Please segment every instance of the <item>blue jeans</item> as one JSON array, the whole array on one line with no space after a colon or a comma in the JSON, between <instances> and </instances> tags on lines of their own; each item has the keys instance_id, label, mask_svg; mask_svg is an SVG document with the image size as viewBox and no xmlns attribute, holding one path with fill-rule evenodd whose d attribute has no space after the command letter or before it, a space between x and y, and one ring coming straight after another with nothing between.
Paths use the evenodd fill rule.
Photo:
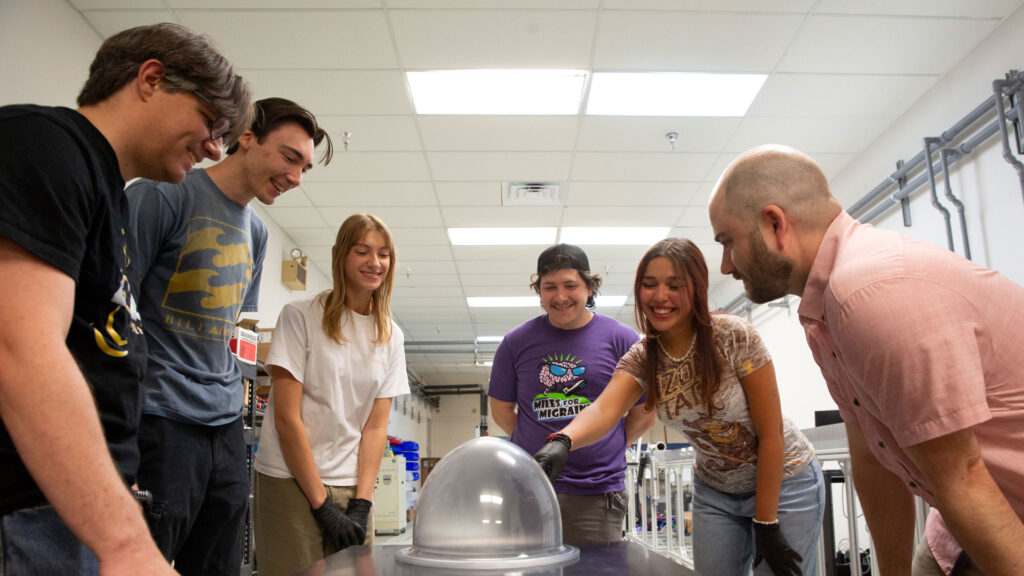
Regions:
<instances>
[{"instance_id":1,"label":"blue jeans","mask_svg":"<svg viewBox=\"0 0 1024 576\"><path fill-rule=\"evenodd\" d=\"M238 576L242 562L242 538L250 488L249 475L246 464L246 449L241 418L221 426L206 426L182 423L156 416L143 414L138 435L141 461L137 479L138 488L152 491L153 503L147 517L154 540L166 559L175 561L175 569L183 575L210 576Z\"/></svg>"},{"instance_id":2,"label":"blue jeans","mask_svg":"<svg viewBox=\"0 0 1024 576\"><path fill-rule=\"evenodd\" d=\"M73 575L94 576L98 574L98 565L95 555L74 536L50 505L18 510L0 517L0 576L26 576Z\"/></svg>"},{"instance_id":3,"label":"blue jeans","mask_svg":"<svg viewBox=\"0 0 1024 576\"><path fill-rule=\"evenodd\" d=\"M752 520L755 514L756 492L733 494L718 492L695 476L693 506L693 539L695 568L698 573L708 576L745 576L749 573L755 552L753 525ZM801 570L804 576L817 576L818 544L824 509L824 485L820 464L816 458L794 477L784 478L779 495L778 518L781 530L791 548L802 556ZM766 562L762 562L754 571L756 575L772 576Z\"/></svg>"}]
</instances>

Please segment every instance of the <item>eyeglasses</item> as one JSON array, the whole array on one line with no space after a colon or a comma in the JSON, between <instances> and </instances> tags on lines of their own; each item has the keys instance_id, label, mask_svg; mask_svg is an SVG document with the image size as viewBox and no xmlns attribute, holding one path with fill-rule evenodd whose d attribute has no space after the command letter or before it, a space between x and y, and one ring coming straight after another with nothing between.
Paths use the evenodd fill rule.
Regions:
<instances>
[{"instance_id":1,"label":"eyeglasses","mask_svg":"<svg viewBox=\"0 0 1024 576\"><path fill-rule=\"evenodd\" d=\"M210 136L210 140L215 141L221 139L229 133L230 129L230 119L226 117L219 117L211 122L207 122ZM196 89L191 92L199 99L206 104L213 110L214 108L213 104Z\"/></svg>"}]
</instances>

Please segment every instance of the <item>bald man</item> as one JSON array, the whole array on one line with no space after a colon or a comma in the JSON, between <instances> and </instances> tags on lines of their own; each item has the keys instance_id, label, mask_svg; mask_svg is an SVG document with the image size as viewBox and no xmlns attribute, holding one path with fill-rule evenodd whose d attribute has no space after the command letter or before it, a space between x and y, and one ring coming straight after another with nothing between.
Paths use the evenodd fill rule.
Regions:
<instances>
[{"instance_id":1,"label":"bald man","mask_svg":"<svg viewBox=\"0 0 1024 576\"><path fill-rule=\"evenodd\" d=\"M721 271L743 281L748 297L759 304L790 294L802 297L798 313L810 347L846 424L854 476L883 576L906 575L983 574L987 576L1024 574L1024 351L1024 287L941 248L858 223L836 201L820 168L810 157L788 147L768 145L743 153L724 172L710 198L709 213L716 240L724 247ZM933 505L921 545L913 551L914 493Z\"/></svg>"}]
</instances>

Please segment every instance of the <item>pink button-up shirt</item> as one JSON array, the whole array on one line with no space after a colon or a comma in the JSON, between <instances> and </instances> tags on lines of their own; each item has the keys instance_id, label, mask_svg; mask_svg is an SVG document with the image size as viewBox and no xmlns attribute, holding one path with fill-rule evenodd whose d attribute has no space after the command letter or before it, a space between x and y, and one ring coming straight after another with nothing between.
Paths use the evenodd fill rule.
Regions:
<instances>
[{"instance_id":1,"label":"pink button-up shirt","mask_svg":"<svg viewBox=\"0 0 1024 576\"><path fill-rule=\"evenodd\" d=\"M876 459L905 482L911 492L934 504L931 486L902 448L971 427L977 437L987 468L1018 515L1024 518L1024 288L994 271L980 267L947 250L858 223L844 211L830 225L816 255L802 297L799 314L810 348L845 421L858 423ZM944 524L931 515L925 533L939 564L948 572L959 550Z\"/></svg>"}]
</instances>

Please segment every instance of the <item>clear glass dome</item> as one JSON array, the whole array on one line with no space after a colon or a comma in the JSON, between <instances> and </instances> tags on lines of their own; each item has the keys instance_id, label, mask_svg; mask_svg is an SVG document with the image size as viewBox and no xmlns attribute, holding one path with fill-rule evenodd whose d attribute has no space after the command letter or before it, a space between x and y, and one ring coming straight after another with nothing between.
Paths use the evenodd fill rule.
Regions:
<instances>
[{"instance_id":1,"label":"clear glass dome","mask_svg":"<svg viewBox=\"0 0 1024 576\"><path fill-rule=\"evenodd\" d=\"M562 529L557 497L545 474L529 454L511 442L493 437L481 437L462 444L439 461L423 487L416 509L413 532L413 546L395 554L399 561L418 565L457 568L513 568L564 564L579 559L579 549L562 545Z\"/></svg>"}]
</instances>

